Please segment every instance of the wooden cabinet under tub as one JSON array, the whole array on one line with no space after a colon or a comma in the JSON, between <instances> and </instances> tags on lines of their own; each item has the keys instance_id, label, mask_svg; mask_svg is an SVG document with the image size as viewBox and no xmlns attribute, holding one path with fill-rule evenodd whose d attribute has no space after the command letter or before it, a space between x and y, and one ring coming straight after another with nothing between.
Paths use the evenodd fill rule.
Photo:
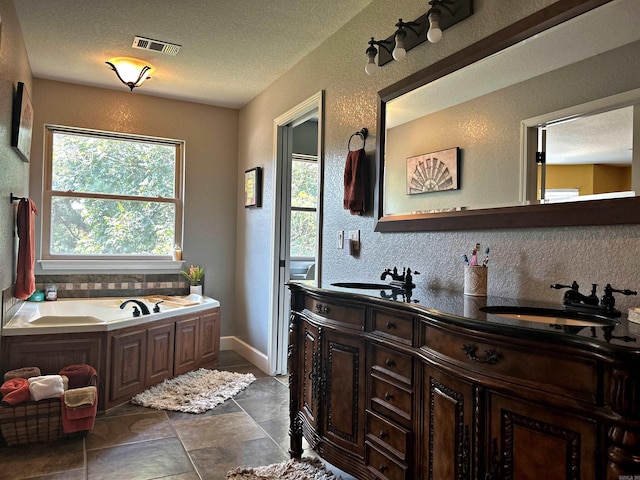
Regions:
<instances>
[{"instance_id":1,"label":"wooden cabinet under tub","mask_svg":"<svg viewBox=\"0 0 640 480\"><path fill-rule=\"evenodd\" d=\"M1 337L0 366L2 371L34 365L39 367L44 374L56 373L66 365L84 363L92 365L98 372L99 411L103 411L129 401L131 397L164 380L198 368L215 368L218 364L220 339L220 308L216 307L196 312L148 322L137 325L104 332L90 332L67 334L49 334L6 336Z\"/></svg>"},{"instance_id":2,"label":"wooden cabinet under tub","mask_svg":"<svg viewBox=\"0 0 640 480\"><path fill-rule=\"evenodd\" d=\"M553 325L509 322L482 312L478 307L509 302L505 299L470 299L458 294L414 290L411 302L375 296L377 292L354 293L346 290L325 290L293 283L289 354L291 426L291 456L302 455L302 437L325 460L359 479L497 480L526 479L617 480L640 473L640 327L623 320L614 328L561 329Z\"/></svg>"}]
</instances>

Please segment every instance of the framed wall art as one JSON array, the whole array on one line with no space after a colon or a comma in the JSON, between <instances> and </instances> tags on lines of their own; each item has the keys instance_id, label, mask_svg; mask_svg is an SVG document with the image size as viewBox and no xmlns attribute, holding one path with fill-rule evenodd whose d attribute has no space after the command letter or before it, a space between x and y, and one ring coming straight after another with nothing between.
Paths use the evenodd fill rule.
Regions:
<instances>
[{"instance_id":1,"label":"framed wall art","mask_svg":"<svg viewBox=\"0 0 640 480\"><path fill-rule=\"evenodd\" d=\"M245 171L244 182L244 204L245 208L258 207L262 206L262 167L256 167Z\"/></svg>"},{"instance_id":2,"label":"framed wall art","mask_svg":"<svg viewBox=\"0 0 640 480\"><path fill-rule=\"evenodd\" d=\"M459 175L458 175L460 155L460 151L459 147L456 147L448 149L407 158L406 174L407 184L406 195L413 195L448 190L455 190L459 189Z\"/></svg>"},{"instance_id":3,"label":"framed wall art","mask_svg":"<svg viewBox=\"0 0 640 480\"><path fill-rule=\"evenodd\" d=\"M18 82L13 106L12 125L11 146L25 163L30 161L30 154L33 124L33 108L27 91L23 82Z\"/></svg>"}]
</instances>

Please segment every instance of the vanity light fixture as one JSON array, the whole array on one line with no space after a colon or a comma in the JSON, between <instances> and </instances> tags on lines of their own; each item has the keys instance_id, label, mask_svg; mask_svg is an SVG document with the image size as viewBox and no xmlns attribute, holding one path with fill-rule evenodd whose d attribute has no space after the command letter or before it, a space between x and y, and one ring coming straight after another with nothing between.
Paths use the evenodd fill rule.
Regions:
<instances>
[{"instance_id":1,"label":"vanity light fixture","mask_svg":"<svg viewBox=\"0 0 640 480\"><path fill-rule=\"evenodd\" d=\"M150 78L152 78L147 75L153 71L153 67L144 61L126 57L117 57L105 62L114 71L121 82L129 87L132 92L134 88L141 86L144 81Z\"/></svg>"},{"instance_id":2,"label":"vanity light fixture","mask_svg":"<svg viewBox=\"0 0 640 480\"><path fill-rule=\"evenodd\" d=\"M376 40L372 36L366 53L368 60L364 71L369 75L374 75L381 66L393 60L402 61L406 59L406 52L418 45L425 42L436 43L441 39L443 30L467 18L473 14L473 0L431 0L427 3L431 6L426 13L414 21L405 23L401 18L396 25L396 30L393 36L383 40Z\"/></svg>"}]
</instances>

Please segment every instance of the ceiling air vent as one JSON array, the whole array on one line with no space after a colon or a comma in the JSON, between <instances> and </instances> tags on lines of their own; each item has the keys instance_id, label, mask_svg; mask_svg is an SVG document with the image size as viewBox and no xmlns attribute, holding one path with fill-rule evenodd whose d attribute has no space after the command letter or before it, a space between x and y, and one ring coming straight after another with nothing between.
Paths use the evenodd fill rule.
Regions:
<instances>
[{"instance_id":1,"label":"ceiling air vent","mask_svg":"<svg viewBox=\"0 0 640 480\"><path fill-rule=\"evenodd\" d=\"M180 45L174 44L168 42L160 41L138 36L135 36L132 47L137 49L150 50L175 56L179 51L181 47Z\"/></svg>"}]
</instances>

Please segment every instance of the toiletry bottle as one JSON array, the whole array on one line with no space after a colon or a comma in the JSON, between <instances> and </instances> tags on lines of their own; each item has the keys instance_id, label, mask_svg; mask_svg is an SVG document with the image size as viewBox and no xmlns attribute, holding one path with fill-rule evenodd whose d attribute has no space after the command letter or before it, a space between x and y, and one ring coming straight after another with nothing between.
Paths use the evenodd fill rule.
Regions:
<instances>
[{"instance_id":1,"label":"toiletry bottle","mask_svg":"<svg viewBox=\"0 0 640 480\"><path fill-rule=\"evenodd\" d=\"M173 260L176 261L181 261L182 259L182 251L181 247L177 244L174 245L173 256Z\"/></svg>"},{"instance_id":2,"label":"toiletry bottle","mask_svg":"<svg viewBox=\"0 0 640 480\"><path fill-rule=\"evenodd\" d=\"M49 301L53 301L57 300L57 289L56 285L47 285L45 288L45 299Z\"/></svg>"}]
</instances>

